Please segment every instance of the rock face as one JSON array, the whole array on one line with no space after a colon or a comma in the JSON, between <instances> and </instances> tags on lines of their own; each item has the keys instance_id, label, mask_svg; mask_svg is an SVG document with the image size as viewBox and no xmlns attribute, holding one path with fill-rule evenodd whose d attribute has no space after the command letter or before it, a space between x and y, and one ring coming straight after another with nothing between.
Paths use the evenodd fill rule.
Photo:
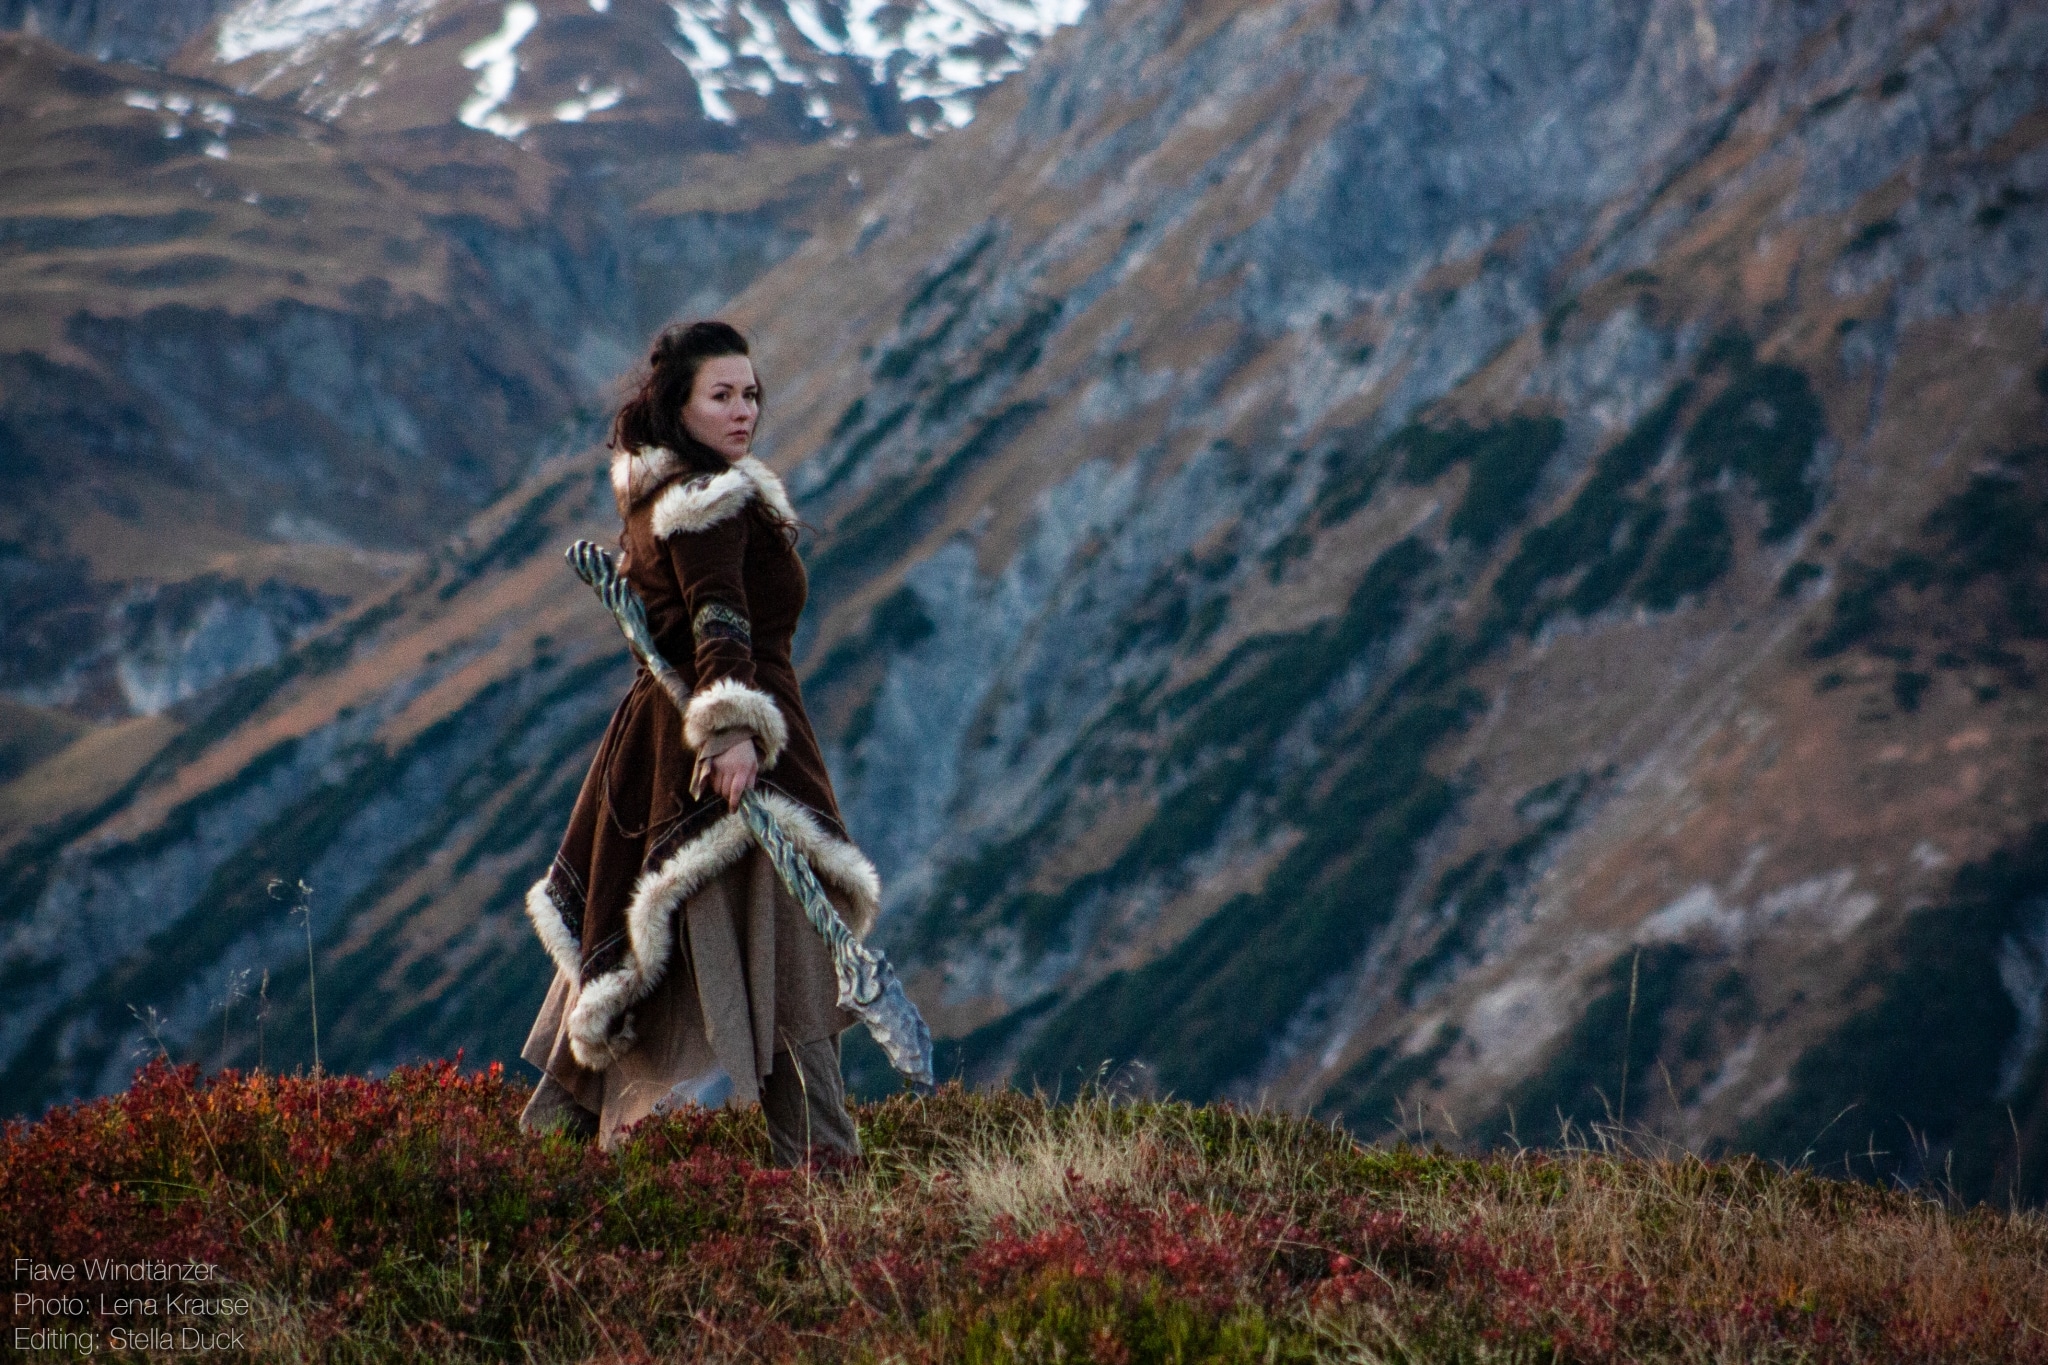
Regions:
<instances>
[{"instance_id":1,"label":"rock face","mask_svg":"<svg viewBox=\"0 0 2048 1365\"><path fill-rule=\"evenodd\" d=\"M194 78L89 63L27 38L0 42L0 104L20 133L9 141L0 240L8 305L0 330L0 563L9 583L0 683L14 698L99 718L155 713L193 687L116 683L159 667L132 649L127 616L166 586L230 580L237 610L261 599L269 625L245 623L246 647L213 656L231 674L264 664L314 616L389 588L433 544L532 469L540 457L590 440L607 386L657 325L679 313L711 311L804 239L810 213L832 210L850 191L802 168L748 195L676 193L647 160L636 185L618 186L603 159L566 167L455 123L382 142Z\"/></svg>"},{"instance_id":2,"label":"rock face","mask_svg":"<svg viewBox=\"0 0 2048 1365\"><path fill-rule=\"evenodd\" d=\"M1079 15L1076 0L1007 6L995 17L915 6L605 3L271 0L167 5L112 2L0 7L0 22L95 57L169 63L166 72L70 58L29 37L0 48L0 106L16 124L1 231L10 317L0 328L0 479L19 520L0 531L8 574L24 588L8 611L10 633L28 644L0 666L0 685L16 698L100 717L143 712L126 690L91 683L122 650L121 603L217 562L116 564L81 518L89 505L129 529L161 522L187 540L195 518L248 592L275 577L322 600L353 601L378 587L332 550L416 554L528 472L541 454L590 440L612 381L663 321L713 311L849 204L926 132L967 122L978 90L1020 65L1046 34Z\"/></svg>"},{"instance_id":3,"label":"rock face","mask_svg":"<svg viewBox=\"0 0 2048 1365\"><path fill-rule=\"evenodd\" d=\"M77 0L0 0L0 29L20 30L48 39L74 51L104 60L155 64L166 60L218 15L229 8L232 0Z\"/></svg>"},{"instance_id":4,"label":"rock face","mask_svg":"<svg viewBox=\"0 0 2048 1365\"><path fill-rule=\"evenodd\" d=\"M807 686L850 822L890 887L881 935L969 1081L1068 1084L1107 1061L1124 1084L1264 1101L1478 1144L1621 1122L1708 1151L1739 1147L1911 1178L1948 1159L1967 1191L2043 1190L2048 733L2035 680L2048 663L2048 461L2038 437L2048 393L2048 20L2028 6L1694 3L1514 6L1125 0L1089 15L948 132L811 227L733 303L775 396L767 444L814 527ZM230 1001L236 972L271 970L270 1061L304 1056L303 942L267 878L312 885L325 1061L367 1067L458 1044L509 1057L548 971L519 916L626 670L614 634L553 556L572 535L610 533L595 460L545 465L412 574L237 686L185 704L174 739L65 804L55 777L84 770L86 736L6 789L24 817L4 871L0 1087L17 1108L120 1084L148 1006L180 1056L254 1061L253 1007ZM487 250L498 298L549 297L513 282L543 256L571 279L585 254ZM534 334L557 339L588 315L579 299Z\"/></svg>"}]
</instances>

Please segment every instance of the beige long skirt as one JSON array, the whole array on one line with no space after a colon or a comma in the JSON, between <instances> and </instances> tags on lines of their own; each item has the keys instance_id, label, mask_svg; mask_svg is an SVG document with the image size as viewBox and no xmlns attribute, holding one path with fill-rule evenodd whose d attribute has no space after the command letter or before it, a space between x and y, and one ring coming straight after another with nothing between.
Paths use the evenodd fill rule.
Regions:
<instances>
[{"instance_id":1,"label":"beige long skirt","mask_svg":"<svg viewBox=\"0 0 2048 1365\"><path fill-rule=\"evenodd\" d=\"M663 979L631 1010L636 1043L602 1072L581 1066L571 1054L566 1024L577 998L578 985L558 971L520 1054L597 1119L597 1141L607 1150L633 1122L691 1103L714 1107L761 1102L770 1075L804 1058L804 1091L827 1112L844 1118L843 1090L831 1042L857 1018L839 1007L830 950L778 879L767 856L757 847L684 903L675 916L676 943ZM843 917L850 907L827 887Z\"/></svg>"}]
</instances>

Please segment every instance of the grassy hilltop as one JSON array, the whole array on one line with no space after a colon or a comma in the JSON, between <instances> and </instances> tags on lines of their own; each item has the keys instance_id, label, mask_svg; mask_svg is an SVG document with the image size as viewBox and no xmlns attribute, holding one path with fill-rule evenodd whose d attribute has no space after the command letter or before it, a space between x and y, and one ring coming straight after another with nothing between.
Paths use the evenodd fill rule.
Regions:
<instances>
[{"instance_id":1,"label":"grassy hilltop","mask_svg":"<svg viewBox=\"0 0 2048 1365\"><path fill-rule=\"evenodd\" d=\"M251 1357L269 1360L878 1360L923 1361L2048 1361L2048 1221L1765 1166L1534 1150L1480 1160L1369 1146L1312 1120L1222 1108L1087 1098L1059 1107L1012 1092L900 1096L859 1110L867 1159L852 1169L789 1173L770 1169L760 1114L694 1111L645 1125L613 1155L515 1129L526 1091L496 1068L466 1075L451 1063L405 1068L384 1079L198 1073L156 1062L125 1093L10 1125L0 1146L0 1218L8 1257L83 1266L89 1258L215 1263L253 1310L241 1319ZM16 1312L6 1328L96 1329L105 1356L111 1327L177 1327L167 1319L40 1320ZM172 1288L219 1297L218 1284Z\"/></svg>"}]
</instances>

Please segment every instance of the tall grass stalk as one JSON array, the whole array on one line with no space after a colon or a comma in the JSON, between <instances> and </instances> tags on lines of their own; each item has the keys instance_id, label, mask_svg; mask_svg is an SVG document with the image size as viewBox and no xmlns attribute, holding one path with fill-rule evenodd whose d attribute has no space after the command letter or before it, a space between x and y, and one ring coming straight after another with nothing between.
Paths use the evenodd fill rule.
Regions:
<instances>
[{"instance_id":1,"label":"tall grass stalk","mask_svg":"<svg viewBox=\"0 0 2048 1365\"><path fill-rule=\"evenodd\" d=\"M1617 1104L1616 1123L1625 1126L1630 1063L1632 1051L1633 1027L1638 1001L1638 990L1641 949L1637 948L1632 959Z\"/></svg>"},{"instance_id":2,"label":"tall grass stalk","mask_svg":"<svg viewBox=\"0 0 2048 1365\"><path fill-rule=\"evenodd\" d=\"M293 898L291 913L300 919L304 933L308 968L309 1005L313 1056L313 1072L316 1077L322 1073L319 1043L316 970L314 943L311 926L313 889L300 878L291 883L289 893ZM276 898L280 888L287 886L281 879L271 881L268 890Z\"/></svg>"},{"instance_id":3,"label":"tall grass stalk","mask_svg":"<svg viewBox=\"0 0 2048 1365\"><path fill-rule=\"evenodd\" d=\"M220 1011L222 1016L222 1039L221 1052L222 1064L225 1065L230 1053L230 1026L233 1006L247 995L247 982L251 971L245 968L229 973L224 982L221 996L213 1002L214 1007Z\"/></svg>"}]
</instances>

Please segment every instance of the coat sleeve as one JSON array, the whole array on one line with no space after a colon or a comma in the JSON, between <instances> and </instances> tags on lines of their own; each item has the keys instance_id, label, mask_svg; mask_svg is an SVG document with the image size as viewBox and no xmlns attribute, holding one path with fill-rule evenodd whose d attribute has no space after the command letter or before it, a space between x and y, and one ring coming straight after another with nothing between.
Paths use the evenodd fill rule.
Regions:
<instances>
[{"instance_id":1,"label":"coat sleeve","mask_svg":"<svg viewBox=\"0 0 2048 1365\"><path fill-rule=\"evenodd\" d=\"M735 730L749 730L756 741L764 770L773 766L787 743L787 724L775 699L757 686L751 643L751 626L743 570L752 518L740 509L702 525L699 519L660 515L665 509L657 507L657 532L669 554L692 626L696 680L684 718L686 744L701 752L714 737Z\"/></svg>"}]
</instances>

